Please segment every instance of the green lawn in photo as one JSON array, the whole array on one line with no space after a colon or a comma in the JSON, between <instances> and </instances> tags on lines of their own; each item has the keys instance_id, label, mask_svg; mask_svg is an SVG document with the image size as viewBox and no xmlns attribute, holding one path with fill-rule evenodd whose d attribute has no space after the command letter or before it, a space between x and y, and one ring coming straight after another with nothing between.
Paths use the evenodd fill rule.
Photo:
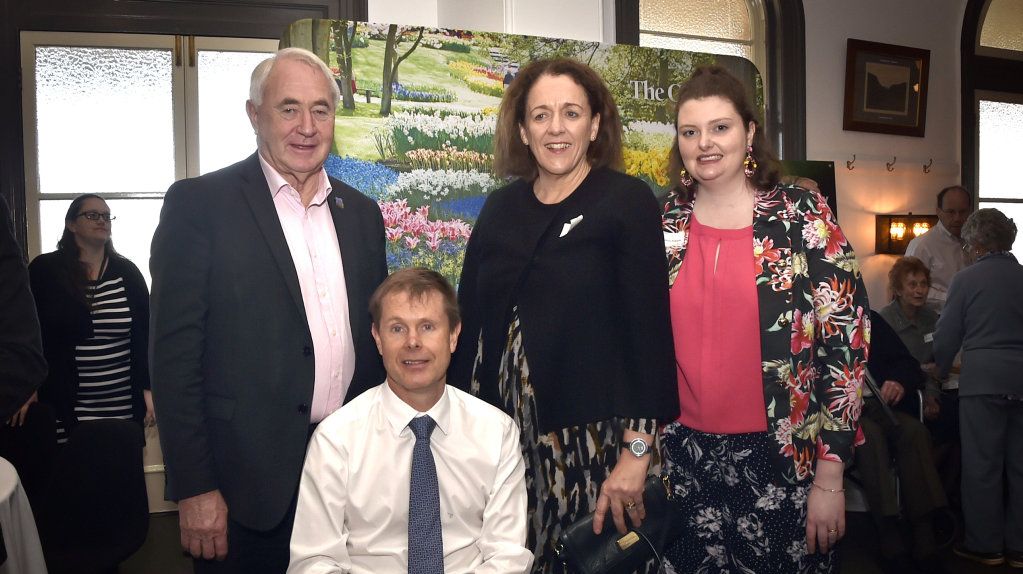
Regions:
<instances>
[{"instance_id":1,"label":"green lawn in photo","mask_svg":"<svg viewBox=\"0 0 1023 574\"><path fill-rule=\"evenodd\" d=\"M350 110L339 110L338 116L335 121L333 153L343 157L350 156L369 161L376 161L380 159L373 136L374 130L378 129L383 125L384 119L378 116L379 103L368 104L364 102L356 105L356 112L360 112L360 106L372 110L372 114L368 115L357 114L347 117L343 117L341 112Z\"/></svg>"},{"instance_id":2,"label":"green lawn in photo","mask_svg":"<svg viewBox=\"0 0 1023 574\"><path fill-rule=\"evenodd\" d=\"M454 59L469 59L466 54L424 47L422 43L398 68L398 79L403 84L416 84L433 86L450 90L456 94L456 101L450 104L432 104L416 103L416 105L475 110L486 107L496 107L501 99L472 92L464 82L454 77L448 72L447 62ZM378 86L381 82L385 40L369 39L368 47L352 49L353 71L356 79L357 89L361 79ZM411 45L410 40L398 45L399 55L403 54ZM395 100L394 105L399 106L402 102ZM332 55L332 63L336 59ZM478 56L470 59L478 60Z\"/></svg>"},{"instance_id":3,"label":"green lawn in photo","mask_svg":"<svg viewBox=\"0 0 1023 574\"><path fill-rule=\"evenodd\" d=\"M456 101L451 103L436 103L392 101L392 111L397 112L407 107L469 110L476 111L485 108L497 109L501 99L474 92L461 80L452 76L447 65L448 61L455 59L466 59L466 54L434 49L420 45L399 67L399 81L405 84L427 85L449 90L456 94ZM381 160L377 151L373 133L384 125L385 119L379 115L379 97L375 97L367 104L364 90L354 95L356 106L353 111L339 107L336 115L334 152L341 156L350 156L371 161ZM353 69L358 91L364 85L378 86L381 80L385 40L370 39L368 47L352 49ZM399 47L401 54L411 46L411 42L403 42ZM336 57L332 54L332 64L336 64ZM471 59L478 60L481 56L475 55Z\"/></svg>"}]
</instances>

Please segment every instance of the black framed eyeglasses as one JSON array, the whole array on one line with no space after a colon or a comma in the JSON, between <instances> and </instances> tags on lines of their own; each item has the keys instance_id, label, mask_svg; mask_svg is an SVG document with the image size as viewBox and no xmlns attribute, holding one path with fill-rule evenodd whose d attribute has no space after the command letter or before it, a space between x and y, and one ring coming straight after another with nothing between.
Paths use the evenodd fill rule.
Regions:
<instances>
[{"instance_id":1,"label":"black framed eyeglasses","mask_svg":"<svg viewBox=\"0 0 1023 574\"><path fill-rule=\"evenodd\" d=\"M115 220L116 216L111 215L110 213L106 213L94 211L88 211L80 213L75 217L84 217L89 220L93 221L97 221L103 219L109 222Z\"/></svg>"}]
</instances>

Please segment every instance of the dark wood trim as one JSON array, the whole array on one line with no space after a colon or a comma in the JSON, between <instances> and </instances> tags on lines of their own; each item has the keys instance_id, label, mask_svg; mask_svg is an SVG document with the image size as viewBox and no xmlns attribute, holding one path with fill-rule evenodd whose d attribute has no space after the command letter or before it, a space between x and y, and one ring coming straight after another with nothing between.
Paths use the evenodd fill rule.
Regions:
<instances>
[{"instance_id":1,"label":"dark wood trim","mask_svg":"<svg viewBox=\"0 0 1023 574\"><path fill-rule=\"evenodd\" d=\"M806 160L806 106L805 17L802 0L764 0L767 53L767 76L770 80L766 102L766 128L780 157L787 160Z\"/></svg>"},{"instance_id":2,"label":"dark wood trim","mask_svg":"<svg viewBox=\"0 0 1023 574\"><path fill-rule=\"evenodd\" d=\"M977 128L979 120L976 110L974 94L975 88L975 75L972 68L975 57L974 53L979 29L980 18L983 13L987 0L969 0L964 14L961 37L960 55L961 91L961 184L968 188L976 200L978 179Z\"/></svg>"},{"instance_id":3,"label":"dark wood trim","mask_svg":"<svg viewBox=\"0 0 1023 574\"><path fill-rule=\"evenodd\" d=\"M305 18L344 18L366 20L368 13L368 0L77 0L0 0L0 77L9 80L0 83L0 109L4 110L7 129L0 141L0 191L11 206L15 221L15 230L21 245L26 246L25 188L23 126L20 78L20 31L41 31L164 34L278 39L290 22Z\"/></svg>"},{"instance_id":4,"label":"dark wood trim","mask_svg":"<svg viewBox=\"0 0 1023 574\"><path fill-rule=\"evenodd\" d=\"M620 44L639 45L639 23L640 19L639 10L639 0L615 0L615 13L616 43Z\"/></svg>"},{"instance_id":5,"label":"dark wood trim","mask_svg":"<svg viewBox=\"0 0 1023 574\"><path fill-rule=\"evenodd\" d=\"M976 54L981 22L988 0L969 0L964 15L960 48L961 52L961 150L962 176L961 181L975 196L979 196L979 166L977 129L979 118L977 113L976 96L977 91L987 91L1018 94L1023 95L1023 61L978 55ZM997 193L987 193L988 196L997 196Z\"/></svg>"}]
</instances>

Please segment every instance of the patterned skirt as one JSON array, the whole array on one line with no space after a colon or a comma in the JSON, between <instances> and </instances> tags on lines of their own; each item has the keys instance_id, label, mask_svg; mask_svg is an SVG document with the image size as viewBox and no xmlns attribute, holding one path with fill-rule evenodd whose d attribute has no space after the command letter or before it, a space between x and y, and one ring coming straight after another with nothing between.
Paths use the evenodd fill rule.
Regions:
<instances>
[{"instance_id":1,"label":"patterned skirt","mask_svg":"<svg viewBox=\"0 0 1023 574\"><path fill-rule=\"evenodd\" d=\"M807 555L805 530L809 482L797 485L773 484L769 455L773 448L766 432L726 435L702 433L675 422L665 427L661 436L665 468L687 528L685 534L666 550L667 572L671 574L707 574L730 573L753 574L829 574L837 562L834 553Z\"/></svg>"},{"instance_id":2,"label":"patterned skirt","mask_svg":"<svg viewBox=\"0 0 1023 574\"><path fill-rule=\"evenodd\" d=\"M509 329L506 348L501 361L498 385L503 409L511 415L520 428L522 450L525 463L528 502L527 545L534 553L533 573L568 573L566 567L554 554L554 544L563 528L594 511L600 486L609 475L617 461L620 447L619 438L622 426L655 435L656 421L642 419L608 420L570 427L546 433L539 432L536 397L529 379L529 369L522 343L522 334L516 308ZM478 381L474 378L471 391L479 395ZM608 518L607 527L615 528Z\"/></svg>"}]
</instances>

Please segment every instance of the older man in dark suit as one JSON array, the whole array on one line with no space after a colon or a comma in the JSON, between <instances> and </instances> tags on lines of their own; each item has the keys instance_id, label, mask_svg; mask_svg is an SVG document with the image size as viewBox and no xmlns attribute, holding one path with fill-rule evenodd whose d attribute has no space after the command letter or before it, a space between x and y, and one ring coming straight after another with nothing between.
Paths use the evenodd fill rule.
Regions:
<instances>
[{"instance_id":1,"label":"older man in dark suit","mask_svg":"<svg viewBox=\"0 0 1023 574\"><path fill-rule=\"evenodd\" d=\"M383 380L384 373L371 336L367 300L386 274L383 220L378 205L352 188L327 176L322 166L332 145L338 90L327 67L310 52L289 47L253 70L247 111L257 139L258 153L217 172L175 183L168 192L152 246L152 382L168 476L168 496L179 502L182 545L195 557L196 572L282 572L287 568L289 543L302 464L311 428L345 401Z\"/></svg>"}]
</instances>

